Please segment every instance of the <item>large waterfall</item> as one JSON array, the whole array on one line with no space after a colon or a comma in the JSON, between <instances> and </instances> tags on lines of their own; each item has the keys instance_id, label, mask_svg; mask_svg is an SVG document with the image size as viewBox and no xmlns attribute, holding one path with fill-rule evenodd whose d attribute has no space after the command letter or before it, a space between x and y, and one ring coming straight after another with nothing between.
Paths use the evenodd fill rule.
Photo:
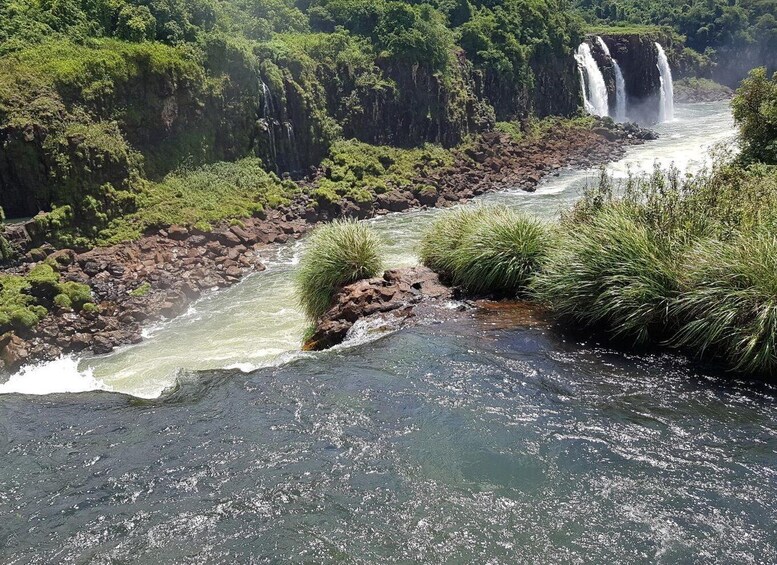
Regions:
<instances>
[{"instance_id":1,"label":"large waterfall","mask_svg":"<svg viewBox=\"0 0 777 565\"><path fill-rule=\"evenodd\" d=\"M597 35L597 40L602 50L612 61L614 70L616 87L616 95L615 99L616 103L615 118L618 121L625 121L626 117L626 101L625 80L622 71L618 62L615 58L613 58L607 45L601 37Z\"/></svg>"},{"instance_id":2,"label":"large waterfall","mask_svg":"<svg viewBox=\"0 0 777 565\"><path fill-rule=\"evenodd\" d=\"M659 119L661 122L673 120L674 115L673 92L673 83L671 71L665 51L657 41L655 44L658 56L658 61L657 65L660 75L660 81L661 85L660 94Z\"/></svg>"},{"instance_id":3,"label":"large waterfall","mask_svg":"<svg viewBox=\"0 0 777 565\"><path fill-rule=\"evenodd\" d=\"M578 48L575 55L575 58L581 70L581 75L583 79L583 96L586 109L589 113L601 116L608 116L609 112L608 96L607 89L603 75L596 62L592 54L590 46L584 42Z\"/></svg>"}]
</instances>

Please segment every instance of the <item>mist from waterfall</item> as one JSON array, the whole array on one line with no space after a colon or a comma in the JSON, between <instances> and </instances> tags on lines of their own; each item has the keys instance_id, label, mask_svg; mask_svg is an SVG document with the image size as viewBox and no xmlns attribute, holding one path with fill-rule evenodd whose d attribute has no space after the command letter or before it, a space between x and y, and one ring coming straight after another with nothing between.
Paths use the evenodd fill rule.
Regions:
<instances>
[{"instance_id":1,"label":"mist from waterfall","mask_svg":"<svg viewBox=\"0 0 777 565\"><path fill-rule=\"evenodd\" d=\"M673 86L673 81L671 71L666 54L662 46L657 41L655 44L658 56L658 61L657 65L660 75L660 92L659 121L664 122L673 120L674 116Z\"/></svg>"},{"instance_id":2,"label":"mist from waterfall","mask_svg":"<svg viewBox=\"0 0 777 565\"><path fill-rule=\"evenodd\" d=\"M590 46L584 42L578 48L575 54L575 58L580 68L583 86L583 94L585 107L588 112L599 116L609 116L608 93L603 75L597 63L592 54Z\"/></svg>"}]
</instances>

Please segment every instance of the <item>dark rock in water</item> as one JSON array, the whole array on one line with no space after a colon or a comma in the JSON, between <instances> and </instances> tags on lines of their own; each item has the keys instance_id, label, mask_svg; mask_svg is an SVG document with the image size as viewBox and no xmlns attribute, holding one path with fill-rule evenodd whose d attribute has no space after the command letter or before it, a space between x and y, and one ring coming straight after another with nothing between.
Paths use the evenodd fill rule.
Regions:
<instances>
[{"instance_id":1,"label":"dark rock in water","mask_svg":"<svg viewBox=\"0 0 777 565\"><path fill-rule=\"evenodd\" d=\"M305 349L318 350L325 349L341 343L357 321L368 318L378 319L395 327L404 326L413 317L416 306L425 301L436 301L440 305L446 300L452 298L452 290L441 283L437 274L425 267L414 267L386 271L382 277L362 280L344 287L335 298L334 304L326 314L316 324L315 332L305 345Z\"/></svg>"}]
</instances>

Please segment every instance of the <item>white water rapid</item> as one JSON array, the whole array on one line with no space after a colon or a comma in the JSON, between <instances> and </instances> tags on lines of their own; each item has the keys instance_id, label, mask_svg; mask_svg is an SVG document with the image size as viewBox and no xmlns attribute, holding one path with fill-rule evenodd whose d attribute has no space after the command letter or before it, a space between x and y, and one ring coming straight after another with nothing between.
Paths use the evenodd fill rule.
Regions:
<instances>
[{"instance_id":1,"label":"white water rapid","mask_svg":"<svg viewBox=\"0 0 777 565\"><path fill-rule=\"evenodd\" d=\"M250 275L234 286L207 295L191 305L188 313L146 329L143 342L100 356L69 357L24 368L0 386L0 393L46 394L98 390L109 390L147 398L158 396L188 372L204 369L234 368L246 371L261 367L280 365L301 356L316 355L340 355L339 351L304 353L299 349L306 322L295 301L293 281L298 259L308 242L303 239L277 248L268 249L263 256L268 267L266 271ZM619 179L629 172L650 172L655 161L664 166L674 163L681 170L697 170L710 147L733 136L734 129L729 106L724 102L703 104L679 105L676 120L655 126L659 140L628 148L626 157L608 166L609 172ZM578 199L585 186L597 180L598 170L577 171L567 170L554 177L547 177L534 194L512 189L486 195L478 200L502 204L551 220ZM421 232L441 210L431 209L392 214L368 221L386 243L385 263L393 268L417 263L415 249Z\"/></svg>"},{"instance_id":2,"label":"white water rapid","mask_svg":"<svg viewBox=\"0 0 777 565\"><path fill-rule=\"evenodd\" d=\"M592 54L590 46L584 42L578 48L575 54L575 58L581 70L581 75L583 78L583 93L585 108L591 114L602 116L609 116L608 93L603 75L596 62Z\"/></svg>"},{"instance_id":3,"label":"white water rapid","mask_svg":"<svg viewBox=\"0 0 777 565\"><path fill-rule=\"evenodd\" d=\"M672 121L674 117L673 82L671 70L664 50L660 44L656 41L655 45L657 50L658 58L657 66L660 73L660 81L661 87L660 96L659 119L661 122Z\"/></svg>"}]
</instances>

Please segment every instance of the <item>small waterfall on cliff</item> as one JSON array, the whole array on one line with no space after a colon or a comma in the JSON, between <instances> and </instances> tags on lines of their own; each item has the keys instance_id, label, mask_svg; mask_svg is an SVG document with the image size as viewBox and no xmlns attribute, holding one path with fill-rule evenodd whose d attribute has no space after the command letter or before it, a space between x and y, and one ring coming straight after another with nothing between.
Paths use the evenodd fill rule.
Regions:
<instances>
[{"instance_id":1,"label":"small waterfall on cliff","mask_svg":"<svg viewBox=\"0 0 777 565\"><path fill-rule=\"evenodd\" d=\"M588 112L600 116L608 116L609 112L608 95L604 77L593 56L590 47L587 43L582 43L578 48L575 54L575 58L578 63L580 69L583 86L583 94L585 106Z\"/></svg>"},{"instance_id":2,"label":"small waterfall on cliff","mask_svg":"<svg viewBox=\"0 0 777 565\"><path fill-rule=\"evenodd\" d=\"M277 147L274 123L274 111L272 95L268 87L264 81L260 79L262 94L262 109L261 120L267 132L269 144L270 156L273 161L273 165L277 167Z\"/></svg>"},{"instance_id":3,"label":"small waterfall on cliff","mask_svg":"<svg viewBox=\"0 0 777 565\"><path fill-rule=\"evenodd\" d=\"M597 35L597 40L604 53L612 60L614 70L616 86L616 94L615 98L616 104L615 119L618 121L626 121L626 103L625 80L620 66L617 60L613 58L607 45L601 37Z\"/></svg>"},{"instance_id":4,"label":"small waterfall on cliff","mask_svg":"<svg viewBox=\"0 0 777 565\"><path fill-rule=\"evenodd\" d=\"M661 83L660 94L659 119L661 122L670 121L674 118L673 90L673 81L671 71L665 51L657 41L655 44L658 55L658 61L657 66L660 73L660 85Z\"/></svg>"}]
</instances>

